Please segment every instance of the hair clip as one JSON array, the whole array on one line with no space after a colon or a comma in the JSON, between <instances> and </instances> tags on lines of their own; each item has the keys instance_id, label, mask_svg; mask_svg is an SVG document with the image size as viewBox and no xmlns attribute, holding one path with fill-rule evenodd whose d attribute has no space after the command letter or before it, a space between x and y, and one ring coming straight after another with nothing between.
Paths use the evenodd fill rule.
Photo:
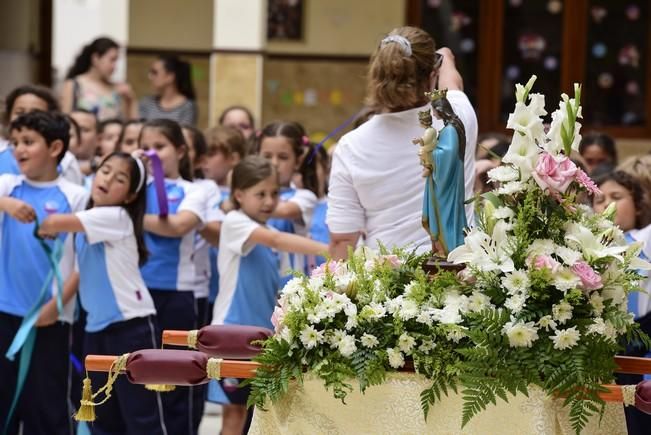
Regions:
<instances>
[{"instance_id":1,"label":"hair clip","mask_svg":"<svg viewBox=\"0 0 651 435\"><path fill-rule=\"evenodd\" d=\"M412 49L410 41L406 37L399 35L390 35L386 37L381 41L381 48L391 43L396 43L400 46L403 53L406 57L410 57L412 54Z\"/></svg>"}]
</instances>

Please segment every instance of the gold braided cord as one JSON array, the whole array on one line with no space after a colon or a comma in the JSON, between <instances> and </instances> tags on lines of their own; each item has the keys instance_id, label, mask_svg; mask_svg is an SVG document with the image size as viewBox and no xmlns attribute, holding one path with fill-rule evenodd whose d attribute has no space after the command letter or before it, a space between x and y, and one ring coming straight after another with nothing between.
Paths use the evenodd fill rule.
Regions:
<instances>
[{"instance_id":1,"label":"gold braided cord","mask_svg":"<svg viewBox=\"0 0 651 435\"><path fill-rule=\"evenodd\" d=\"M218 380L221 379L221 365L224 359L218 358L209 358L207 364L206 368L207 376L210 379Z\"/></svg>"},{"instance_id":2,"label":"gold braided cord","mask_svg":"<svg viewBox=\"0 0 651 435\"><path fill-rule=\"evenodd\" d=\"M199 330L190 330L188 333L187 339L187 343L188 347L192 349L196 349L197 347L198 334Z\"/></svg>"},{"instance_id":3,"label":"gold braided cord","mask_svg":"<svg viewBox=\"0 0 651 435\"><path fill-rule=\"evenodd\" d=\"M633 406L635 405L635 401L636 385L623 385L622 387L621 385L623 400L623 402L625 406Z\"/></svg>"},{"instance_id":4,"label":"gold braided cord","mask_svg":"<svg viewBox=\"0 0 651 435\"><path fill-rule=\"evenodd\" d=\"M92 406L98 406L106 402L110 398L114 383L121 372L125 369L129 353L125 353L117 358L111 365L109 370L108 379L105 385L92 395L91 401L83 400L81 401L81 405ZM99 402L93 402L94 399L103 392L105 393L105 398Z\"/></svg>"}]
</instances>

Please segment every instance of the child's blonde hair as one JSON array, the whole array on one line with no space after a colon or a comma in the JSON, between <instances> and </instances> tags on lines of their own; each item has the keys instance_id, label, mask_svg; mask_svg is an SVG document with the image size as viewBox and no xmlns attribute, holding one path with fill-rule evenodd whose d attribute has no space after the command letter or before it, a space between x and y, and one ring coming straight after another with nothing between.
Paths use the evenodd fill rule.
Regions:
<instances>
[{"instance_id":1,"label":"child's blonde hair","mask_svg":"<svg viewBox=\"0 0 651 435\"><path fill-rule=\"evenodd\" d=\"M430 90L430 75L435 68L439 56L435 52L435 42L428 33L421 29L413 27L401 27L392 30L376 49L371 58L367 79L367 93L366 102L368 106L377 111L384 109L391 111L405 110L425 104L427 100L423 93ZM397 37L406 38L410 46L408 50L403 44L395 42L391 37Z\"/></svg>"},{"instance_id":2,"label":"child's blonde hair","mask_svg":"<svg viewBox=\"0 0 651 435\"><path fill-rule=\"evenodd\" d=\"M643 190L644 195L647 199L647 204L651 204L651 155L646 155L629 157L617 167L617 169L625 172L637 179Z\"/></svg>"}]
</instances>

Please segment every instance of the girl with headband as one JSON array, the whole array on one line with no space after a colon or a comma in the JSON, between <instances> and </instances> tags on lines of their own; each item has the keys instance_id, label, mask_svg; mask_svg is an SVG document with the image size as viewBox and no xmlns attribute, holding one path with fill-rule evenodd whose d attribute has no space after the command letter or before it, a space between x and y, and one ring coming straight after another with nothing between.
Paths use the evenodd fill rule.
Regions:
<instances>
[{"instance_id":1,"label":"girl with headband","mask_svg":"<svg viewBox=\"0 0 651 435\"><path fill-rule=\"evenodd\" d=\"M87 315L84 349L86 354L122 354L140 349L157 347L156 338L160 334L154 303L138 268L147 261L147 251L145 247L143 223L146 205L146 187L147 173L142 161L124 152L113 152L106 157L99 166L92 184L91 197L87 209L73 214L54 214L47 217L38 229L41 237L52 237L61 232L74 232L77 262L80 276L79 289L80 301ZM93 427L102 433L167 434L164 422L160 394L129 383L126 378L116 381L114 399L96 409L98 418ZM92 381L103 384L100 374L90 374Z\"/></svg>"}]
</instances>

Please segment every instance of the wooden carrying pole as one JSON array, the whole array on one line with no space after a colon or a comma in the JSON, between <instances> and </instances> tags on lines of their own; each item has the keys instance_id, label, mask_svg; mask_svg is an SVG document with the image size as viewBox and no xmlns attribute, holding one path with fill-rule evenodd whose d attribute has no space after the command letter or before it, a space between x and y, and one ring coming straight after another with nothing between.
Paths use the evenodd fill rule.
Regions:
<instances>
[{"instance_id":1,"label":"wooden carrying pole","mask_svg":"<svg viewBox=\"0 0 651 435\"><path fill-rule=\"evenodd\" d=\"M259 364L251 361L225 360L221 363L221 377L250 378L255 376L255 372ZM618 372L636 374L644 374L651 373L651 359L631 357L616 356L615 361L619 367ZM108 372L117 358L116 356L88 355L85 360L85 366L87 371L98 372ZM604 393L600 393L600 397L605 401L612 402L622 402L623 398L622 389L620 385L604 385L609 391ZM183 332L181 331L172 331L175 332Z\"/></svg>"},{"instance_id":2,"label":"wooden carrying pole","mask_svg":"<svg viewBox=\"0 0 651 435\"><path fill-rule=\"evenodd\" d=\"M189 331L171 330L164 330L162 336L162 345L168 345L183 346L188 347L188 339Z\"/></svg>"},{"instance_id":3,"label":"wooden carrying pole","mask_svg":"<svg viewBox=\"0 0 651 435\"><path fill-rule=\"evenodd\" d=\"M220 373L223 378L231 377L234 378L250 378L255 376L255 371L259 365L258 363L250 361L224 360L221 364L221 368ZM85 360L85 367L87 371L94 372L108 372L118 356L88 355Z\"/></svg>"}]
</instances>

